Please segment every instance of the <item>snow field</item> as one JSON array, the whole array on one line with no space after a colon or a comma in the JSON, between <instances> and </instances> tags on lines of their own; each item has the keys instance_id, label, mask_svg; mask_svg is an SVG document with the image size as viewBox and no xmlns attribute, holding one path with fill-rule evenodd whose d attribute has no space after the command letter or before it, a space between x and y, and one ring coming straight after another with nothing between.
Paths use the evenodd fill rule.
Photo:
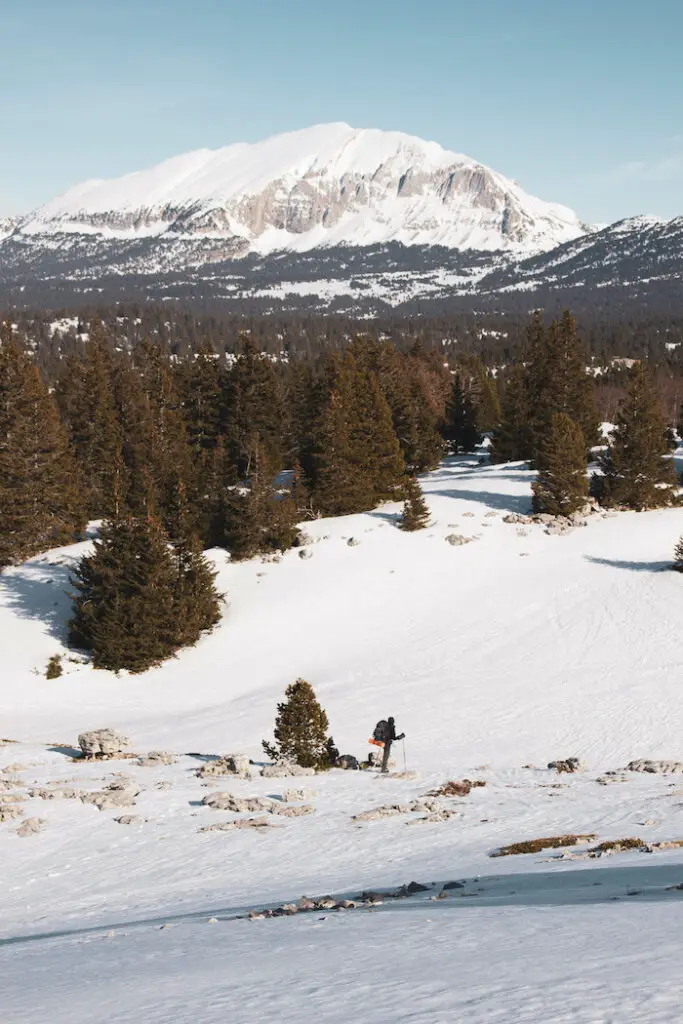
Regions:
<instances>
[{"instance_id":1,"label":"snow field","mask_svg":"<svg viewBox=\"0 0 683 1024\"><path fill-rule=\"evenodd\" d=\"M223 552L214 552L228 606L218 631L158 670L118 678L69 661L60 680L44 679L47 657L62 650L68 567L86 545L51 552L0 576L0 620L4 670L0 687L0 734L18 742L0 748L0 767L22 763L20 790L58 782L98 790L118 771L132 775L143 790L130 812L148 819L143 826L124 826L80 801L25 800L25 815L47 819L45 832L20 840L11 822L0 825L0 854L5 871L0 940L59 931L69 935L0 947L11 980L5 1004L13 1024L90 1020L94 999L111 1022L186 1022L200 1006L206 1024L232 1013L236 1020L419 1022L674 1022L681 1002L672 885L683 882L682 853L622 854L605 861L549 861L549 853L491 860L488 854L504 843L570 832L595 832L599 840L638 835L649 841L683 839L683 777L634 775L605 786L595 780L639 757L683 759L683 716L677 610L683 579L666 570L683 523L681 510L594 517L566 537L548 537L541 527L504 524L505 513L529 511L531 474L520 466L488 467L465 459L450 461L422 481L433 514L430 528L409 536L394 528L399 506L386 505L373 513L307 524L313 556L303 561L294 550L277 562L227 563ZM218 780L213 790L196 778L197 757L240 750L261 761L260 739L270 736L277 700L298 675L314 685L340 751L364 756L375 721L392 713L405 732L410 781L336 771L310 779ZM375 911L247 923L222 920L236 910L312 895L462 878L473 886L478 876L484 892L436 905L423 897ZM200 833L199 828L235 816L196 805L208 792L229 791L239 796L273 795L292 787L317 790L313 816L274 821L264 833ZM170 750L180 755L175 765L142 769L130 761L78 765L47 745L75 743L79 731L111 725L130 736L133 751ZM459 813L446 822L408 824L409 815L360 825L351 816L382 804L408 802L446 780L467 776L488 782L461 800L445 801ZM560 777L544 768L549 760L580 756L588 770ZM477 538L461 548L444 542L451 532ZM401 743L393 751L402 769Z\"/></svg>"}]
</instances>

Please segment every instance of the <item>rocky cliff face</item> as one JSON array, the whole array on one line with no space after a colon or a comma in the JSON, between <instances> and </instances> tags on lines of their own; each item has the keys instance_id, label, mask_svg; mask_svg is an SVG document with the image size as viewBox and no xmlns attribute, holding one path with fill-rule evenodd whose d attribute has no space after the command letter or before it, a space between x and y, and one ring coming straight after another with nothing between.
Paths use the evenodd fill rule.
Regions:
<instances>
[{"instance_id":1,"label":"rocky cliff face","mask_svg":"<svg viewBox=\"0 0 683 1024\"><path fill-rule=\"evenodd\" d=\"M527 254L544 251L582 235L586 229L572 211L528 196L516 183L464 156L401 133L351 129L345 125L325 125L276 137L255 145L238 145L215 151L201 151L171 160L154 168L116 180L84 183L24 219L16 230L24 237L81 233L110 238L162 236L211 237L232 241L233 252L306 251L320 246L377 244L397 241L414 246L439 244L455 249L506 250Z\"/></svg>"}]
</instances>

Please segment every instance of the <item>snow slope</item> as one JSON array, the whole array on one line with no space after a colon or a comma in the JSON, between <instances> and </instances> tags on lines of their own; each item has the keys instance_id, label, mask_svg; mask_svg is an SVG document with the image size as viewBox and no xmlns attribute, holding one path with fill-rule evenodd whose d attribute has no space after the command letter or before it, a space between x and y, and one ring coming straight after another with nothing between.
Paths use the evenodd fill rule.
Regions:
<instances>
[{"instance_id":1,"label":"snow slope","mask_svg":"<svg viewBox=\"0 0 683 1024\"><path fill-rule=\"evenodd\" d=\"M221 628L176 660L139 677L117 677L71 662L60 680L44 679L46 658L62 649L67 570L84 546L52 552L0 576L0 624L4 669L0 687L0 734L18 742L0 748L0 767L18 762L23 788L66 780L82 788L98 788L118 770L132 774L142 787L135 809L148 823L128 828L79 801L26 800L26 814L47 819L45 832L21 840L10 823L0 824L0 855L4 870L0 947L4 1010L12 1024L86 1024L96 1006L112 1024L189 1022L234 1020L329 1021L492 1024L672 1022L680 1020L680 891L668 888L683 881L681 851L620 855L605 861L548 860L551 853L490 860L489 853L504 843L567 832L594 832L600 840L636 835L652 841L683 839L683 779L629 774L606 786L595 779L637 757L683 758L683 709L677 621L683 578L666 570L683 522L680 510L592 517L587 527L560 538L502 522L504 514L529 510L531 474L517 464L492 468L467 459L449 462L424 480L434 525L409 536L395 529L397 506L306 526L314 541L308 561L289 551L279 563L258 561L232 566L215 553L228 605ZM341 750L364 755L374 721L391 713L405 732L408 766L419 773L413 781L334 771L314 779L220 782L220 789L262 797L300 783L316 792L314 814L263 833L199 833L201 827L232 816L197 805L208 791L193 774L201 756L242 749L258 761L283 689L299 675L314 684ZM413 878L426 882L463 879L467 893L436 904L426 896L368 911L250 923L227 920L236 911L302 896L398 885ZM351 816L380 804L408 801L448 778L483 778L450 821L408 824L409 815L360 825ZM129 762L77 765L64 756L79 731L110 725L130 734L135 751L166 749L181 755L175 765L146 769ZM583 757L587 771L559 778L544 768L549 759ZM461 548L444 543L454 531L477 539Z\"/></svg>"},{"instance_id":2,"label":"snow slope","mask_svg":"<svg viewBox=\"0 0 683 1024\"><path fill-rule=\"evenodd\" d=\"M264 253L285 249L309 250L321 245L367 245L394 240L410 244L440 244L458 249L511 250L527 253L546 250L583 234L586 229L570 209L529 196L516 183L465 156L442 149L438 144L394 131L356 130L340 122L274 136L256 144L239 143L216 150L201 150L173 158L150 169L111 180L86 181L24 219L18 233L24 237L71 233L99 235L107 239L156 236L169 233L183 237L204 236L235 241L238 252L253 251Z\"/></svg>"}]
</instances>

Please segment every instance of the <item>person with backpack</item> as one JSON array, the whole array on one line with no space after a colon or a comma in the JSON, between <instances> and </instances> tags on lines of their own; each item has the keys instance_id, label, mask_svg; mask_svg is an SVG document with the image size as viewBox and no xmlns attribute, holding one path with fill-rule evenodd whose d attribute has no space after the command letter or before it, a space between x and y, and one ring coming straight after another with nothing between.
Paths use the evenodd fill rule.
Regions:
<instances>
[{"instance_id":1,"label":"person with backpack","mask_svg":"<svg viewBox=\"0 0 683 1024\"><path fill-rule=\"evenodd\" d=\"M404 739L405 733L397 735L395 729L395 721L393 717L378 722L373 734L373 742L379 745L383 746L383 755L381 772L387 774L390 757L391 747L394 741Z\"/></svg>"}]
</instances>

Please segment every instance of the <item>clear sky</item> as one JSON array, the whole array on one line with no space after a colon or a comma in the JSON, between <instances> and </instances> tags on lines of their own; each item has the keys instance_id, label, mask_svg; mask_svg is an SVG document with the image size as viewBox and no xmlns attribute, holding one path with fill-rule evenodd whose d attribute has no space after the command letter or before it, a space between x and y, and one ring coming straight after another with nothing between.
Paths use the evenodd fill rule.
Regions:
<instances>
[{"instance_id":1,"label":"clear sky","mask_svg":"<svg viewBox=\"0 0 683 1024\"><path fill-rule=\"evenodd\" d=\"M271 134L327 121L406 131L467 154L516 179L532 194L572 206L584 219L600 223L643 212L671 216L683 214L683 0L215 0L0 0L0 30L4 48L0 68L0 213L24 212L87 178L116 176L189 150L261 139Z\"/></svg>"}]
</instances>

